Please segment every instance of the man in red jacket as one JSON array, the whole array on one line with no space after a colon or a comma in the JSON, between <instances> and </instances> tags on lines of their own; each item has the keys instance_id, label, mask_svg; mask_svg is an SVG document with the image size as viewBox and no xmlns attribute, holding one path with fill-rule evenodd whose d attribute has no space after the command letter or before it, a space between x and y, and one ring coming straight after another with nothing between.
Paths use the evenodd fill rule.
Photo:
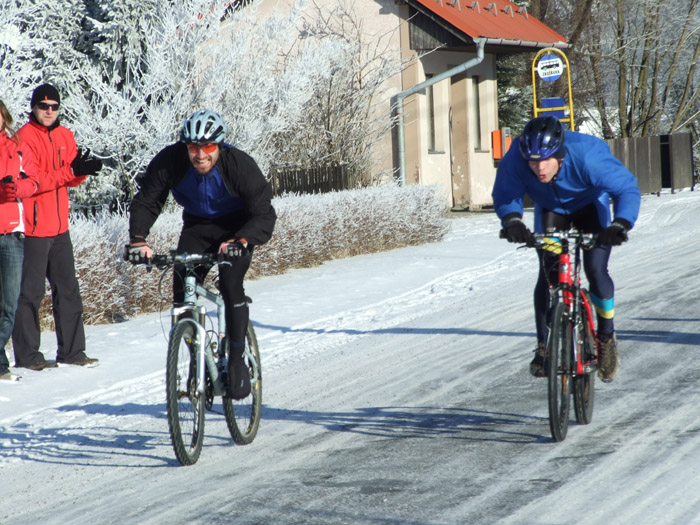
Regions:
<instances>
[{"instance_id":1,"label":"man in red jacket","mask_svg":"<svg viewBox=\"0 0 700 525\"><path fill-rule=\"evenodd\" d=\"M58 117L60 96L54 85L42 84L32 94L30 120L17 132L23 149L29 150L36 166L34 176L40 187L32 197L23 200L25 231L25 241L21 288L12 337L16 366L37 370L56 366L60 363L84 366L95 366L99 360L86 356L82 301L75 271L73 248L69 233L69 208L68 187L75 187L84 182L87 175L95 175L101 168L101 161L78 149L72 132L59 124ZM52 302L57 342L56 362L46 361L40 350L39 308L45 293L45 278L48 278L52 293Z\"/></svg>"}]
</instances>

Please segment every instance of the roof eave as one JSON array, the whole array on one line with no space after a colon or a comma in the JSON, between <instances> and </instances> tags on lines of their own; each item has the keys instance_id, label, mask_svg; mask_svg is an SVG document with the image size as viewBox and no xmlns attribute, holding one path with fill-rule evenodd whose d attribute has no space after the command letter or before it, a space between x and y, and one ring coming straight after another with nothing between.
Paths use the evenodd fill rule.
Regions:
<instances>
[{"instance_id":1,"label":"roof eave","mask_svg":"<svg viewBox=\"0 0 700 525\"><path fill-rule=\"evenodd\" d=\"M542 42L504 39L498 38L484 38L487 46L492 48L491 50L495 52L506 52L510 49L519 51L536 50L547 48L567 49L571 47L567 42ZM499 49L493 49L493 47L497 48Z\"/></svg>"}]
</instances>

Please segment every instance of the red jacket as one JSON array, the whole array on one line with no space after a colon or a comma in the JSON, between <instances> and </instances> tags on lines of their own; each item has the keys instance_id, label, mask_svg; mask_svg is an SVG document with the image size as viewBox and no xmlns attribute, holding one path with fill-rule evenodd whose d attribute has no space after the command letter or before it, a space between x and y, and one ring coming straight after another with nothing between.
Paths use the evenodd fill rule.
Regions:
<instances>
[{"instance_id":1,"label":"red jacket","mask_svg":"<svg viewBox=\"0 0 700 525\"><path fill-rule=\"evenodd\" d=\"M77 146L72 132L57 123L49 129L31 119L18 132L22 147L33 160L35 173L31 174L37 180L39 187L37 191L32 197L23 199L25 225L25 235L35 237L51 237L68 231L69 200L67 187L79 186L87 176L75 177L70 164L77 155Z\"/></svg>"},{"instance_id":2,"label":"red jacket","mask_svg":"<svg viewBox=\"0 0 700 525\"><path fill-rule=\"evenodd\" d=\"M18 199L26 198L32 195L38 187L37 182L32 178L27 176L23 169L23 158L18 150L16 141L3 130L0 134L0 178L11 175L16 186ZM0 203L0 234L25 231L21 201ZM34 167L25 154L24 161L24 166L29 165Z\"/></svg>"}]
</instances>

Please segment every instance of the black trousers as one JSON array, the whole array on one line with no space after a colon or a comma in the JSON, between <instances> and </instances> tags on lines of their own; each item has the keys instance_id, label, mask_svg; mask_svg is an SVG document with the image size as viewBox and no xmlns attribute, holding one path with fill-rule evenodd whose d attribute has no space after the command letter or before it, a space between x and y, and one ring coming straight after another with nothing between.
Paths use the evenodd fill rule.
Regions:
<instances>
[{"instance_id":1,"label":"black trousers","mask_svg":"<svg viewBox=\"0 0 700 525\"><path fill-rule=\"evenodd\" d=\"M245 336L249 319L249 311L245 296L243 281L251 263L252 249L245 256L234 260L229 264L219 265L219 288L225 303L227 333L231 346L232 355L231 359L240 357L244 349ZM186 219L182 230L177 249L177 253L217 253L220 243L234 237L237 228L232 228L232 222L225 217L217 219L200 219L191 217ZM184 275L183 268L176 266L174 270L173 283L173 302L182 302L184 298ZM196 272L198 280L203 282L211 267L199 267Z\"/></svg>"},{"instance_id":2,"label":"black trousers","mask_svg":"<svg viewBox=\"0 0 700 525\"><path fill-rule=\"evenodd\" d=\"M53 237L25 237L21 285L12 337L16 366L25 366L43 362L44 357L40 350L40 329L39 308L45 294L45 279L48 279L51 291L57 343L56 361L70 363L85 357L85 338L83 322L83 306L76 275L72 242L68 231Z\"/></svg>"}]
</instances>

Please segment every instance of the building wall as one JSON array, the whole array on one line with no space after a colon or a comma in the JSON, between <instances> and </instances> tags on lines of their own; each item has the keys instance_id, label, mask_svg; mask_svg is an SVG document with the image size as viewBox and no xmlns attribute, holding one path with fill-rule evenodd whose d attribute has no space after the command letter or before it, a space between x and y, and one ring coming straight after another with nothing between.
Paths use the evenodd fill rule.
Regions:
<instances>
[{"instance_id":1,"label":"building wall","mask_svg":"<svg viewBox=\"0 0 700 525\"><path fill-rule=\"evenodd\" d=\"M490 135L498 126L496 73L494 56L487 54L481 63L457 76L443 80L433 87L436 148L430 148L430 123L429 95L418 94L417 113L411 115L420 129L418 141L406 148L407 157L416 156L417 173L412 180L427 184L437 184L444 189L449 207L461 209L472 209L491 204L491 189L495 174ZM438 51L421 58L417 70L423 70L417 76L416 83L423 82L426 78L440 74L475 58L477 54L445 51Z\"/></svg>"},{"instance_id":2,"label":"building wall","mask_svg":"<svg viewBox=\"0 0 700 525\"><path fill-rule=\"evenodd\" d=\"M477 209L491 204L491 191L496 171L492 155L490 133L498 127L497 91L494 55L487 54L479 65L454 78L443 80L432 87L432 93L419 93L404 99L404 139L406 183L434 184L442 189L447 207L459 209ZM327 12L339 5L352 12L367 38L381 41L386 53L396 53L404 63L403 71L388 81L377 102L376 111L387 116L391 115L391 99L395 94L476 57L475 53L437 50L420 57L409 46L408 23L408 6L398 4L393 0L327 0L322 3L306 3L307 16L317 16L314 5L320 5ZM395 172L398 168L396 134L387 133L374 152L375 172ZM263 16L272 13L289 13L294 0L260 0L259 13ZM476 143L477 102L473 78L478 78L478 99L481 145Z\"/></svg>"}]
</instances>

